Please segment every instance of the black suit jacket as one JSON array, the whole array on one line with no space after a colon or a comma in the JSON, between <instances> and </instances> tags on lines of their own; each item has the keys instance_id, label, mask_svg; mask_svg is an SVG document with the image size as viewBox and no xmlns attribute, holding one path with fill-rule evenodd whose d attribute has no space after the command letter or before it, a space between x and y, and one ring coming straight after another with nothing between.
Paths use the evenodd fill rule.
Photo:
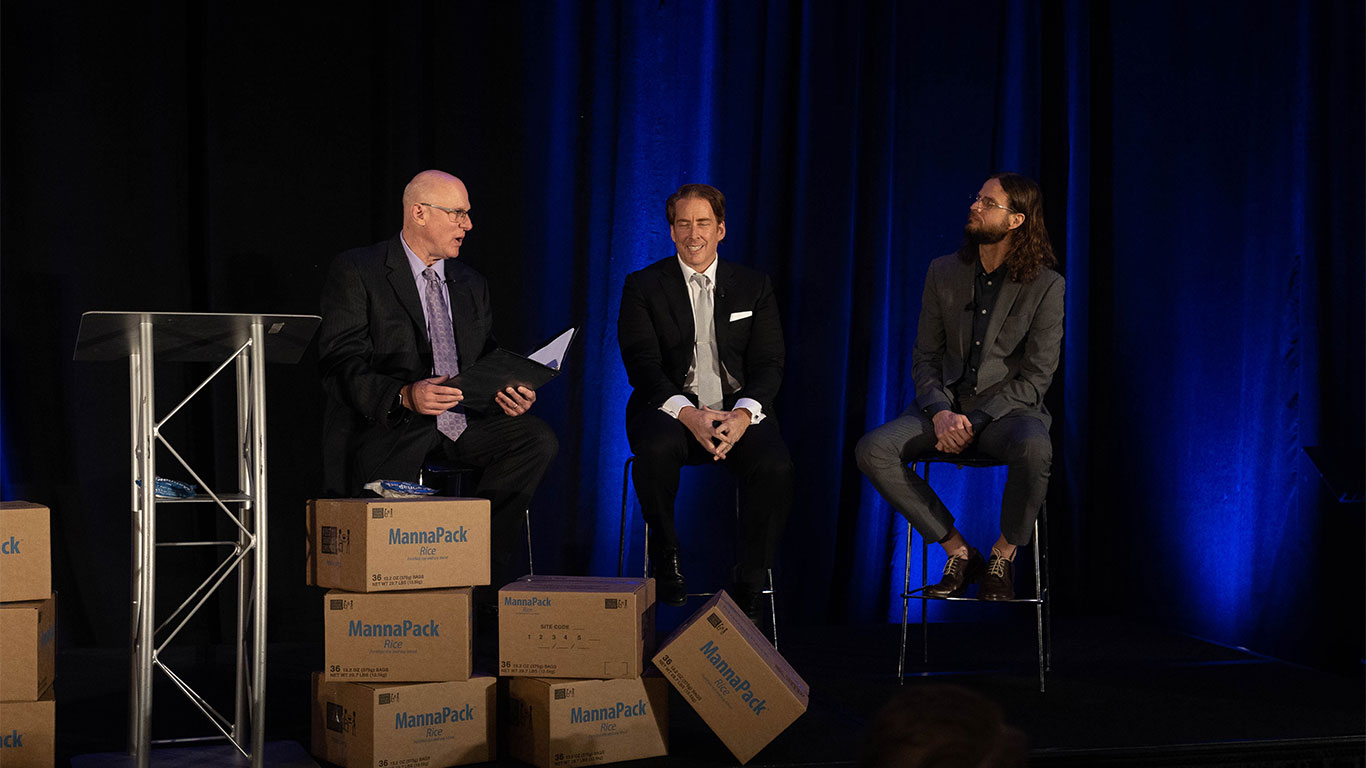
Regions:
<instances>
[{"instance_id":1,"label":"black suit jacket","mask_svg":"<svg viewBox=\"0 0 1366 768\"><path fill-rule=\"evenodd\" d=\"M628 422L639 412L662 405L672 395L683 394L683 384L694 355L694 320L686 283L675 254L625 277L618 324L618 339L624 364L633 390L625 411ZM724 397L728 408L740 397L753 398L768 415L781 383L785 352L777 304L769 278L762 273L731 262L719 261L714 296L714 324L720 357L725 369L740 385L739 390Z\"/></svg>"},{"instance_id":2,"label":"black suit jacket","mask_svg":"<svg viewBox=\"0 0 1366 768\"><path fill-rule=\"evenodd\" d=\"M397 235L388 241L342 253L332 262L322 293L322 321L319 333L319 367L327 399L323 432L324 482L328 495L358 495L360 483L371 481L368 471L397 454L414 478L436 433L436 418L394 408L401 387L432 375L432 354L422 304L406 255ZM496 348L487 283L476 271L452 258L445 261L445 274L460 365L467 366Z\"/></svg>"}]
</instances>

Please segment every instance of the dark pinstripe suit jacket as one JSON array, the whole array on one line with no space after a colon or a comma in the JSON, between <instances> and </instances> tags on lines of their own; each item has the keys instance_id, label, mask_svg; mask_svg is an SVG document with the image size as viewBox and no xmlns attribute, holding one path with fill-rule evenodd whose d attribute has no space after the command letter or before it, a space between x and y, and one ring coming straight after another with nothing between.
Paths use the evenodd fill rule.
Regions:
<instances>
[{"instance_id":1,"label":"dark pinstripe suit jacket","mask_svg":"<svg viewBox=\"0 0 1366 768\"><path fill-rule=\"evenodd\" d=\"M323 436L324 482L328 495L357 495L371 468L397 454L416 474L436 431L436 418L394 408L401 386L432 375L432 355L420 298L398 235L388 241L342 253L331 264L322 294L322 322L319 333L319 365L327 400ZM454 258L445 261L445 273L460 364L468 365L496 348L486 279Z\"/></svg>"}]
</instances>

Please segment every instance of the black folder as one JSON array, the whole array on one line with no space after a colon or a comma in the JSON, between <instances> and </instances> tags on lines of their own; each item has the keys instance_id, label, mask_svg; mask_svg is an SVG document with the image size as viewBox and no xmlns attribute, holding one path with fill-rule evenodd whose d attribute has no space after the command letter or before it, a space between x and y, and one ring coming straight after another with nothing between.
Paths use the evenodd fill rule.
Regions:
<instances>
[{"instance_id":1,"label":"black folder","mask_svg":"<svg viewBox=\"0 0 1366 768\"><path fill-rule=\"evenodd\" d=\"M498 348L448 380L445 385L461 389L463 396L462 405L467 409L482 412L500 411L495 395L506 388L523 386L534 391L560 374L564 358L576 332L576 328L570 328L559 335L550 343L528 356L524 356L503 348ZM545 364L532 357L546 357L545 352L558 344L559 348L554 350L554 355Z\"/></svg>"}]
</instances>

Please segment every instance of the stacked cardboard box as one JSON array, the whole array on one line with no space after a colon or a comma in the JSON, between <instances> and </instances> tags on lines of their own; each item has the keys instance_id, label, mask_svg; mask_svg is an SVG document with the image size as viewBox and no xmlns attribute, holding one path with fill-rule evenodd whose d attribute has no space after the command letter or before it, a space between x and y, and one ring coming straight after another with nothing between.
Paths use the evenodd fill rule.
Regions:
<instances>
[{"instance_id":1,"label":"stacked cardboard box","mask_svg":"<svg viewBox=\"0 0 1366 768\"><path fill-rule=\"evenodd\" d=\"M52 590L50 532L50 513L47 507L22 501L0 502L0 689L0 763L9 768L53 765L55 757L55 704L54 694L56 631L56 595Z\"/></svg>"},{"instance_id":2,"label":"stacked cardboard box","mask_svg":"<svg viewBox=\"0 0 1366 768\"><path fill-rule=\"evenodd\" d=\"M495 759L496 683L493 677L472 674L471 586L489 584L488 503L477 500L417 499L413 500L320 500L309 504L308 582L330 589L325 596L325 669L313 677L313 750L317 756L350 768L400 765L433 768ZM510 755L540 768L576 768L668 754L668 683L673 684L742 763L747 762L807 709L808 687L723 591L710 600L654 654L655 583L653 579L526 576L502 587L498 593L499 669L503 691L502 719Z\"/></svg>"},{"instance_id":3,"label":"stacked cardboard box","mask_svg":"<svg viewBox=\"0 0 1366 768\"><path fill-rule=\"evenodd\" d=\"M573 768L664 755L668 752L667 685L660 676L645 676L654 638L654 579L527 576L503 587L499 594L499 674L508 678L505 722L512 756L542 768Z\"/></svg>"},{"instance_id":4,"label":"stacked cardboard box","mask_svg":"<svg viewBox=\"0 0 1366 768\"><path fill-rule=\"evenodd\" d=\"M323 598L325 647L323 671L313 676L313 754L349 768L403 765L436 768L488 761L496 757L495 678L473 673L473 587L489 584L490 540L489 502L482 499L426 498L407 499L322 499L308 503L308 544L306 570L309 584L330 588Z\"/></svg>"}]
</instances>

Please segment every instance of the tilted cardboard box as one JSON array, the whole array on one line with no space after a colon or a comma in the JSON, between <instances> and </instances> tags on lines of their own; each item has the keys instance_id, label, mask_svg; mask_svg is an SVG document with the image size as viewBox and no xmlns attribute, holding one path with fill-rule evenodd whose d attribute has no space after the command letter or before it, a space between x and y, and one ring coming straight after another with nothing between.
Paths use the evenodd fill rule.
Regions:
<instances>
[{"instance_id":1,"label":"tilted cardboard box","mask_svg":"<svg viewBox=\"0 0 1366 768\"><path fill-rule=\"evenodd\" d=\"M809 687L723 590L709 600L665 642L653 659L656 665L742 764L747 762L808 709Z\"/></svg>"},{"instance_id":2,"label":"tilted cardboard box","mask_svg":"<svg viewBox=\"0 0 1366 768\"><path fill-rule=\"evenodd\" d=\"M490 583L490 503L484 499L424 497L407 499L321 499L310 501L306 507L307 529L306 578L308 584L357 592L372 592L486 585Z\"/></svg>"},{"instance_id":3,"label":"tilted cardboard box","mask_svg":"<svg viewBox=\"0 0 1366 768\"><path fill-rule=\"evenodd\" d=\"M525 576L503 587L499 593L499 675L508 676L588 678L636 678L645 671L648 655L653 646L655 589L654 579L553 576Z\"/></svg>"}]
</instances>

